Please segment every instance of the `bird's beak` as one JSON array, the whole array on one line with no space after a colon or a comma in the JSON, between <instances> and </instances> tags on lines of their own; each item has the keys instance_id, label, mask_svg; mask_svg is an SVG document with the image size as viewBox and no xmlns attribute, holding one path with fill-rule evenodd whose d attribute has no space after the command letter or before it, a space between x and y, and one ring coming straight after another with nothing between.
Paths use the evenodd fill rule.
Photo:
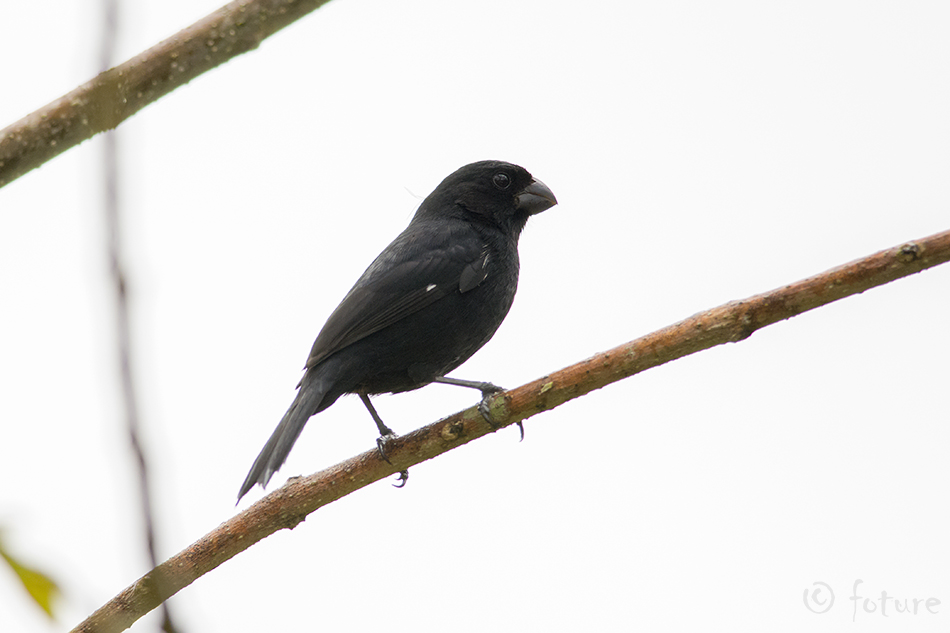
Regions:
<instances>
[{"instance_id":1,"label":"bird's beak","mask_svg":"<svg viewBox=\"0 0 950 633\"><path fill-rule=\"evenodd\" d=\"M548 209L557 204L556 198L552 191L542 182L534 178L532 182L523 189L515 196L517 208L529 215L533 215Z\"/></svg>"}]
</instances>

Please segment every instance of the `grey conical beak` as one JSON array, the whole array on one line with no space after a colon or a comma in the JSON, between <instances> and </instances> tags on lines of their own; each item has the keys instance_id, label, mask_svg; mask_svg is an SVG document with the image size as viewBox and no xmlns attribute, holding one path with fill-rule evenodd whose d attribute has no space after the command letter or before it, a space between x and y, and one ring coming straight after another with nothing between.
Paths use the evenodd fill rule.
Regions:
<instances>
[{"instance_id":1,"label":"grey conical beak","mask_svg":"<svg viewBox=\"0 0 950 633\"><path fill-rule=\"evenodd\" d=\"M551 190L542 182L534 178L532 182L523 189L515 196L517 208L525 212L529 215L533 215L548 209L557 204L556 198Z\"/></svg>"}]
</instances>

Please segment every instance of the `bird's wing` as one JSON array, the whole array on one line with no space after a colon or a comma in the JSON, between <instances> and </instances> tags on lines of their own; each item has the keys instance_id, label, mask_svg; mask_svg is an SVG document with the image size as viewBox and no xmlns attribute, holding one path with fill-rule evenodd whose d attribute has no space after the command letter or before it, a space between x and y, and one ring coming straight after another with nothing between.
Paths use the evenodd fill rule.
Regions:
<instances>
[{"instance_id":1,"label":"bird's wing","mask_svg":"<svg viewBox=\"0 0 950 633\"><path fill-rule=\"evenodd\" d=\"M357 282L329 318L315 341L306 365L308 369L334 353L434 303L448 294L457 291L466 292L478 286L487 276L488 255L480 240L455 239L444 231L435 236L429 233L423 236L408 230L385 249ZM411 246L427 241L427 247L421 251Z\"/></svg>"}]
</instances>

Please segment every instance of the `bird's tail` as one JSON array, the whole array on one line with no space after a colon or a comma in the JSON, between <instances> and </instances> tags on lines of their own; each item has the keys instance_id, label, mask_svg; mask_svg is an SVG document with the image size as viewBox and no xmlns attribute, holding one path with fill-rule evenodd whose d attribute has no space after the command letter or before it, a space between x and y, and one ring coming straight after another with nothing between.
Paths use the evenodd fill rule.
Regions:
<instances>
[{"instance_id":1,"label":"bird's tail","mask_svg":"<svg viewBox=\"0 0 950 633\"><path fill-rule=\"evenodd\" d=\"M319 410L326 408L331 402L323 403L329 387L329 382L312 369L304 376L295 399L257 457L239 491L238 502L256 483L265 488L273 474L281 467L309 418Z\"/></svg>"}]
</instances>

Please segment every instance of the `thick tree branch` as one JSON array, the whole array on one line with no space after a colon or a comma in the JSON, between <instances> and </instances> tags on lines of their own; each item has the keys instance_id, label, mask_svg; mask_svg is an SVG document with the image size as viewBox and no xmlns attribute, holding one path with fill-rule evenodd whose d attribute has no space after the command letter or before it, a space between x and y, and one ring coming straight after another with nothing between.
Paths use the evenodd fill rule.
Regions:
<instances>
[{"instance_id":1,"label":"thick tree branch","mask_svg":"<svg viewBox=\"0 0 950 633\"><path fill-rule=\"evenodd\" d=\"M120 65L103 72L87 83L0 131L0 188L65 151L98 133L114 128L147 105L201 74L241 54L254 49L267 37L323 5L329 0L235 0L189 27Z\"/></svg>"},{"instance_id":2,"label":"thick tree branch","mask_svg":"<svg viewBox=\"0 0 950 633\"><path fill-rule=\"evenodd\" d=\"M748 338L757 329L950 260L950 230L881 252L772 291L716 307L495 397L491 412L498 428L510 425L631 375L707 348ZM313 511L371 483L453 449L495 430L472 407L396 439L388 449L391 464L381 461L375 448L316 474L293 479L156 568L98 610L73 631L93 632L122 631L150 610L204 574L274 532L295 527Z\"/></svg>"}]
</instances>

